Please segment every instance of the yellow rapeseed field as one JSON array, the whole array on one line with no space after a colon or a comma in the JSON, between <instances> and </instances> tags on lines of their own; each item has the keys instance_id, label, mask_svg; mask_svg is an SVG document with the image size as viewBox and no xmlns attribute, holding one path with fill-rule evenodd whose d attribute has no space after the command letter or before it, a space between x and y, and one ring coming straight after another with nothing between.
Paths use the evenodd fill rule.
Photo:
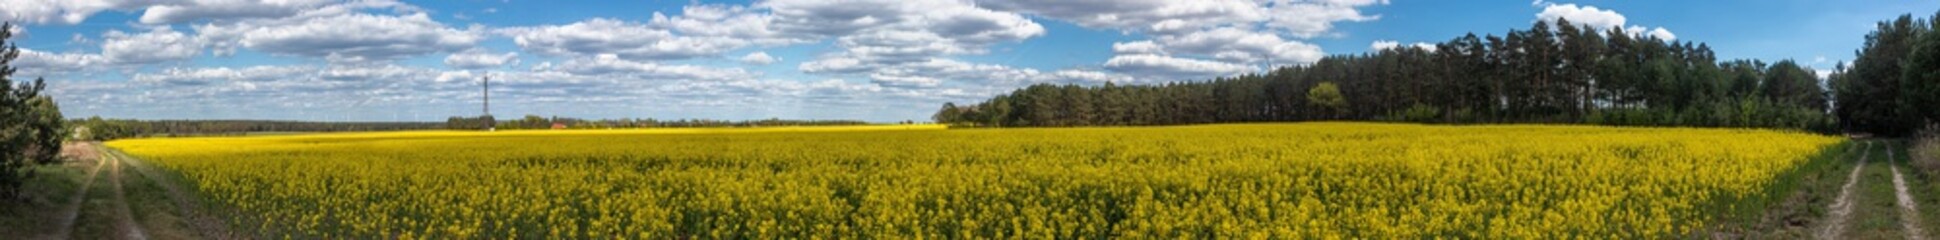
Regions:
<instances>
[{"instance_id":1,"label":"yellow rapeseed field","mask_svg":"<svg viewBox=\"0 0 1940 240\"><path fill-rule=\"evenodd\" d=\"M1839 137L1757 130L1537 126L1437 126L1347 123L1174 126L1170 127L950 130L930 125L750 130L606 130L505 132L414 132L121 140L107 144L177 173L215 202L240 212L233 220L265 235L310 238L812 238L835 239L872 238L1372 238L1653 238L1685 236L1725 213L1771 198L1773 189L1806 165L1831 160L1813 157L1845 145Z\"/></svg>"}]
</instances>

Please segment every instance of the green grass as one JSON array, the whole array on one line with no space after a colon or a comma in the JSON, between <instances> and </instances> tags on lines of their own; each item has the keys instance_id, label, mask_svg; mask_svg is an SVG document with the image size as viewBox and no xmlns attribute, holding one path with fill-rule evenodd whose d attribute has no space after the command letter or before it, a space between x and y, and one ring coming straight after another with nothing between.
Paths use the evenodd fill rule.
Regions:
<instances>
[{"instance_id":1,"label":"green grass","mask_svg":"<svg viewBox=\"0 0 1940 240\"><path fill-rule=\"evenodd\" d=\"M113 205L113 185L109 182L111 177L112 164L103 168L96 176L81 207L71 235L74 239L115 239L114 223L116 216L114 211L117 206ZM105 162L101 164L109 164Z\"/></svg>"},{"instance_id":2,"label":"green grass","mask_svg":"<svg viewBox=\"0 0 1940 240\"><path fill-rule=\"evenodd\" d=\"M1897 160L1903 163L1903 174L1907 174L1907 182L1909 190L1919 208L1922 223L1926 234L1931 237L1940 231L1940 184L1935 183L1940 180L1940 174L1921 168L1911 153L1915 151L1895 152ZM1909 148L1901 150L1911 150L1912 145L1901 145ZM1940 145L1929 145L1931 147Z\"/></svg>"},{"instance_id":3,"label":"green grass","mask_svg":"<svg viewBox=\"0 0 1940 240\"><path fill-rule=\"evenodd\" d=\"M1899 209L1892 181L1892 167L1896 165L1888 160L1886 151L1893 145L1889 142L1879 141L1870 147L1866 166L1853 191L1855 204L1844 239L1893 239L1904 238L1905 234L1901 225Z\"/></svg>"},{"instance_id":4,"label":"green grass","mask_svg":"<svg viewBox=\"0 0 1940 240\"><path fill-rule=\"evenodd\" d=\"M1750 212L1722 216L1718 224L1714 225L1708 236L1691 236L1691 238L1779 239L1809 239L1828 213L1827 207L1835 201L1840 188L1853 168L1857 167L1860 144L1856 141L1845 143L1829 148L1795 171L1792 175L1782 178L1771 190L1775 196L1768 202L1746 204L1764 205Z\"/></svg>"},{"instance_id":5,"label":"green grass","mask_svg":"<svg viewBox=\"0 0 1940 240\"><path fill-rule=\"evenodd\" d=\"M143 226L148 237L154 239L206 239L193 230L187 223L187 219L182 216L183 212L168 195L167 191L152 178L128 164L124 164L123 180L129 206L137 223Z\"/></svg>"},{"instance_id":6,"label":"green grass","mask_svg":"<svg viewBox=\"0 0 1940 240\"><path fill-rule=\"evenodd\" d=\"M23 201L0 204L0 236L35 236L51 232L60 224L54 221L69 202L73 200L76 191L86 175L87 168L93 166L86 164L36 166L33 170L37 177L30 179L24 186L23 192L27 197Z\"/></svg>"}]
</instances>

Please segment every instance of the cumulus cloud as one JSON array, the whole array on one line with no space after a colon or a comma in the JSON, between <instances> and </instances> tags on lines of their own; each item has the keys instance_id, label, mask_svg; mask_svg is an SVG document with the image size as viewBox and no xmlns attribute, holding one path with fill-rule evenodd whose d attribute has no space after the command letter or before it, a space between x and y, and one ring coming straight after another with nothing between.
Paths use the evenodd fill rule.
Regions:
<instances>
[{"instance_id":1,"label":"cumulus cloud","mask_svg":"<svg viewBox=\"0 0 1940 240\"><path fill-rule=\"evenodd\" d=\"M114 30L103 33L104 40L100 46L101 52L97 53L76 52L56 53L39 51L32 49L22 49L21 58L15 61L16 66L25 69L25 74L39 76L55 74L81 72L85 73L91 70L99 70L187 60L200 54L204 47L200 40L166 27L162 27L139 33L130 33Z\"/></svg>"},{"instance_id":2,"label":"cumulus cloud","mask_svg":"<svg viewBox=\"0 0 1940 240\"><path fill-rule=\"evenodd\" d=\"M1536 14L1537 21L1556 23L1559 19L1566 20L1575 25L1586 25L1605 30L1616 28L1621 28L1627 33L1640 36L1650 36L1665 40L1675 40L1675 35L1661 27L1651 28L1635 25L1628 25L1627 17L1613 10L1601 9L1593 6L1570 4L1547 4L1542 11Z\"/></svg>"},{"instance_id":3,"label":"cumulus cloud","mask_svg":"<svg viewBox=\"0 0 1940 240\"><path fill-rule=\"evenodd\" d=\"M1119 54L1157 54L1161 55L1165 53L1164 49L1153 41L1147 40L1142 41L1124 42L1113 43L1113 52Z\"/></svg>"},{"instance_id":4,"label":"cumulus cloud","mask_svg":"<svg viewBox=\"0 0 1940 240\"><path fill-rule=\"evenodd\" d=\"M1026 68L1018 68L1001 65L974 63L944 59L932 59L927 61L891 66L878 71L871 77L886 76L901 76L905 77L922 76L929 76L963 82L970 85L991 86L1020 86L1041 83L1076 84L1094 84L1109 81L1129 81L1128 77L1122 75L1086 70L1070 69L1048 72Z\"/></svg>"},{"instance_id":5,"label":"cumulus cloud","mask_svg":"<svg viewBox=\"0 0 1940 240\"><path fill-rule=\"evenodd\" d=\"M1105 68L1120 73L1160 72L1169 73L1157 75L1137 74L1133 75L1169 78L1183 76L1208 77L1210 72L1239 73L1233 70L1313 63L1326 55L1319 46L1296 40L1329 35L1337 22L1377 21L1381 16L1362 13L1358 8L1388 3L1384 0L1339 0L1317 1L1281 0L1219 0L1197 1L1140 0L1120 1L1092 0L1046 2L1006 0L979 1L979 6L1004 11L1015 11L1074 23L1084 27L1144 33L1152 39L1114 43L1112 50L1117 56L1107 61ZM1135 66L1153 66L1161 69L1136 69ZM1163 81L1178 81L1191 79L1166 79Z\"/></svg>"},{"instance_id":6,"label":"cumulus cloud","mask_svg":"<svg viewBox=\"0 0 1940 240\"><path fill-rule=\"evenodd\" d=\"M801 67L809 72L851 72L882 68L882 66L927 61L932 58L955 55L986 53L989 46L1001 42L1018 41L1042 35L1046 32L1042 26L1017 13L995 11L978 7L965 2L945 0L876 0L861 2L842 2L799 0L781 0L759 3L773 12L775 28L790 35L834 37L836 45L844 50L840 53L823 56L819 59L804 63ZM865 8L853 7L858 5L874 6Z\"/></svg>"},{"instance_id":7,"label":"cumulus cloud","mask_svg":"<svg viewBox=\"0 0 1940 240\"><path fill-rule=\"evenodd\" d=\"M979 1L980 6L998 10L1024 12L1073 22L1085 27L1147 32L1151 34L1176 34L1207 28L1258 23L1263 23L1266 27L1303 38L1318 36L1332 30L1332 23L1346 21L1369 21L1379 19L1379 16L1363 14L1357 9L1364 6L1388 3L1383 0L1308 1L1292 0L1218 0L1196 1L1142 0L1117 1L1105 0L1057 1L1053 2L1009 0Z\"/></svg>"},{"instance_id":8,"label":"cumulus cloud","mask_svg":"<svg viewBox=\"0 0 1940 240\"><path fill-rule=\"evenodd\" d=\"M945 86L949 83L959 83L963 86L974 86L986 88L1013 88L1040 83L1075 84L1100 84L1108 81L1126 83L1137 80L1123 74L1077 69L1066 69L1048 72L1029 68L1021 68L995 64L974 63L941 58L931 58L918 61L882 64L870 64L854 58L828 58L803 63L800 68L803 72L829 74L864 74L873 83L892 88L923 88ZM946 91L950 89L932 89L925 90Z\"/></svg>"},{"instance_id":9,"label":"cumulus cloud","mask_svg":"<svg viewBox=\"0 0 1940 240\"><path fill-rule=\"evenodd\" d=\"M5 8L0 8L0 19L36 24L52 23L65 24L76 24L101 11L134 7L133 1L106 0L20 0L4 2Z\"/></svg>"},{"instance_id":10,"label":"cumulus cloud","mask_svg":"<svg viewBox=\"0 0 1940 240\"><path fill-rule=\"evenodd\" d=\"M737 59L740 63L755 65L765 65L772 64L780 60L778 58L771 56L764 52L752 52Z\"/></svg>"},{"instance_id":11,"label":"cumulus cloud","mask_svg":"<svg viewBox=\"0 0 1940 240\"><path fill-rule=\"evenodd\" d=\"M513 28L499 31L513 38L515 44L529 51L552 56L589 56L603 54L610 54L629 59L673 60L717 55L749 44L747 40L724 37L705 37L677 35L674 31L650 26L646 24L603 18L597 18L565 25Z\"/></svg>"},{"instance_id":12,"label":"cumulus cloud","mask_svg":"<svg viewBox=\"0 0 1940 240\"><path fill-rule=\"evenodd\" d=\"M28 76L44 76L49 74L76 71L84 69L88 67L108 64L110 61L97 54L73 53L54 53L38 51L30 49L20 49L20 56L12 63L16 68L23 69L19 75Z\"/></svg>"},{"instance_id":13,"label":"cumulus cloud","mask_svg":"<svg viewBox=\"0 0 1940 240\"><path fill-rule=\"evenodd\" d=\"M772 11L777 29L794 34L826 36L842 36L867 30L924 31L971 44L1017 40L1042 35L1044 31L1043 27L1019 14L979 8L967 2L947 0L910 0L821 1L809 0L777 0L763 2L758 4Z\"/></svg>"},{"instance_id":14,"label":"cumulus cloud","mask_svg":"<svg viewBox=\"0 0 1940 240\"><path fill-rule=\"evenodd\" d=\"M455 53L450 55L445 58L444 63L448 66L460 69L478 69L498 67L513 64L517 64L519 55L515 52L508 52L500 54L491 53L483 49L472 49L466 51Z\"/></svg>"},{"instance_id":15,"label":"cumulus cloud","mask_svg":"<svg viewBox=\"0 0 1940 240\"><path fill-rule=\"evenodd\" d=\"M1158 76L1176 79L1202 79L1214 77L1234 75L1258 71L1256 67L1221 62L1154 55L1119 55L1109 59L1103 66L1112 71L1128 73L1135 75Z\"/></svg>"},{"instance_id":16,"label":"cumulus cloud","mask_svg":"<svg viewBox=\"0 0 1940 240\"><path fill-rule=\"evenodd\" d=\"M543 66L534 70L543 71L556 71L574 74L587 75L625 75L648 79L716 80L721 80L747 78L753 78L753 74L740 69L725 69L688 65L666 65L649 62L643 62L627 60L611 54L605 54L589 58L579 58L566 61L556 65Z\"/></svg>"},{"instance_id":17,"label":"cumulus cloud","mask_svg":"<svg viewBox=\"0 0 1940 240\"><path fill-rule=\"evenodd\" d=\"M1384 40L1376 40L1370 44L1370 49L1374 51L1380 51L1392 49L1402 46L1398 41ZM1436 51L1439 46L1431 43L1421 42L1417 42L1407 45L1407 47L1417 48L1428 51Z\"/></svg>"},{"instance_id":18,"label":"cumulus cloud","mask_svg":"<svg viewBox=\"0 0 1940 240\"><path fill-rule=\"evenodd\" d=\"M1649 36L1665 40L1675 40L1676 36L1669 31L1661 27L1657 27L1649 31L1648 34Z\"/></svg>"},{"instance_id":19,"label":"cumulus cloud","mask_svg":"<svg viewBox=\"0 0 1940 240\"><path fill-rule=\"evenodd\" d=\"M1612 10L1601 9L1593 6L1580 6L1573 4L1554 4L1545 6L1543 10L1536 15L1539 21L1545 21L1553 23L1558 19L1565 19L1574 24L1594 26L1602 28L1623 27L1627 24L1627 18L1623 15Z\"/></svg>"},{"instance_id":20,"label":"cumulus cloud","mask_svg":"<svg viewBox=\"0 0 1940 240\"><path fill-rule=\"evenodd\" d=\"M292 15L302 11L316 8L338 2L333 0L298 0L276 1L244 1L222 0L194 0L168 3L152 6L147 8L139 19L142 24L167 24L187 22L199 20L247 18L266 18Z\"/></svg>"},{"instance_id":21,"label":"cumulus cloud","mask_svg":"<svg viewBox=\"0 0 1940 240\"><path fill-rule=\"evenodd\" d=\"M813 40L813 37L796 34L786 34L773 26L774 16L756 11L745 6L739 6L712 4L685 6L680 15L670 16L656 11L647 25L691 36L721 37L744 40L759 45L773 45L801 43Z\"/></svg>"},{"instance_id":22,"label":"cumulus cloud","mask_svg":"<svg viewBox=\"0 0 1940 240\"><path fill-rule=\"evenodd\" d=\"M931 77L916 75L895 75L880 73L870 75L871 82L887 87L933 87L941 84L942 80Z\"/></svg>"},{"instance_id":23,"label":"cumulus cloud","mask_svg":"<svg viewBox=\"0 0 1940 240\"><path fill-rule=\"evenodd\" d=\"M47 23L68 24L77 24L98 13L106 11L122 11L141 12L138 22L143 24L160 25L201 21L216 21L258 18L275 18L302 15L335 15L348 13L355 9L386 8L415 11L416 7L393 0L289 0L267 1L205 0L17 0L4 2L7 8L0 10L0 19L39 24Z\"/></svg>"},{"instance_id":24,"label":"cumulus cloud","mask_svg":"<svg viewBox=\"0 0 1940 240\"><path fill-rule=\"evenodd\" d=\"M833 57L831 58L824 58L801 63L798 67L799 70L808 73L855 73L873 69L875 66L866 65L860 60L855 58L841 57Z\"/></svg>"},{"instance_id":25,"label":"cumulus cloud","mask_svg":"<svg viewBox=\"0 0 1940 240\"><path fill-rule=\"evenodd\" d=\"M201 86L227 82L267 82L289 77L307 75L316 69L305 66L254 66L237 69L226 67L202 68L171 68L155 73L144 73L136 75L130 80L137 83L167 85L186 85Z\"/></svg>"},{"instance_id":26,"label":"cumulus cloud","mask_svg":"<svg viewBox=\"0 0 1940 240\"><path fill-rule=\"evenodd\" d=\"M200 40L186 34L175 31L167 27L161 27L147 32L131 34L112 30L104 34L105 39L101 48L103 57L110 63L121 64L142 64L184 60L189 59L201 53L204 47Z\"/></svg>"},{"instance_id":27,"label":"cumulus cloud","mask_svg":"<svg viewBox=\"0 0 1940 240\"><path fill-rule=\"evenodd\" d=\"M1158 43L1171 52L1211 56L1216 59L1232 63L1265 63L1302 64L1317 61L1325 55L1318 46L1301 42L1285 40L1277 35L1227 27L1194 32L1188 34L1158 37Z\"/></svg>"},{"instance_id":28,"label":"cumulus cloud","mask_svg":"<svg viewBox=\"0 0 1940 240\"><path fill-rule=\"evenodd\" d=\"M1400 44L1396 41L1384 40L1377 40L1371 43L1370 49L1375 50L1382 50L1391 49L1398 46Z\"/></svg>"},{"instance_id":29,"label":"cumulus cloud","mask_svg":"<svg viewBox=\"0 0 1940 240\"><path fill-rule=\"evenodd\" d=\"M416 13L403 16L394 16L363 14L351 14L299 20L289 24L252 25L248 24L239 25L237 29L224 29L215 31L235 30L238 42L245 48L275 54L325 58L334 61L357 61L388 60L439 52L453 51L473 47L481 38L477 33L447 27L441 23L431 20L427 14Z\"/></svg>"}]
</instances>

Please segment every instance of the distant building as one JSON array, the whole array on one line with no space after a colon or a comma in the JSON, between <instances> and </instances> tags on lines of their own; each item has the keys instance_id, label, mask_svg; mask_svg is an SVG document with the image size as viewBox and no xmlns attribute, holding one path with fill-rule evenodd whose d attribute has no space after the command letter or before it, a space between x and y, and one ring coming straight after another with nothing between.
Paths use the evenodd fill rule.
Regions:
<instances>
[{"instance_id":1,"label":"distant building","mask_svg":"<svg viewBox=\"0 0 1940 240\"><path fill-rule=\"evenodd\" d=\"M557 130L566 129L566 124L562 123L554 122L556 123L552 123L551 128L552 129Z\"/></svg>"}]
</instances>

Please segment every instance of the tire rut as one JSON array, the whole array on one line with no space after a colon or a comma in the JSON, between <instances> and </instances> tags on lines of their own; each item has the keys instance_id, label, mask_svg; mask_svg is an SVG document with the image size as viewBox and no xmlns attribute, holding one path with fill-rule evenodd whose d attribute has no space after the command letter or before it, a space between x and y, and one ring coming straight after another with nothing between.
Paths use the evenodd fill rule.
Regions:
<instances>
[{"instance_id":1,"label":"tire rut","mask_svg":"<svg viewBox=\"0 0 1940 240\"><path fill-rule=\"evenodd\" d=\"M62 211L57 220L59 224L55 232L45 236L36 237L35 239L72 239L71 235L74 227L79 216L80 211L100 170L108 164L101 159L101 157L96 157L94 167L89 171L76 194L73 198Z\"/></svg>"},{"instance_id":2,"label":"tire rut","mask_svg":"<svg viewBox=\"0 0 1940 240\"><path fill-rule=\"evenodd\" d=\"M1863 144L1860 148L1861 152L1858 163L1849 175L1848 180L1841 187L1838 195L1833 204L1828 207L1830 211L1828 214L1826 225L1815 237L1817 239L1840 239L1846 226L1846 220L1849 219L1852 212L1854 203L1852 191L1857 182L1868 157L1870 153L1867 149L1871 146L1870 142Z\"/></svg>"},{"instance_id":3,"label":"tire rut","mask_svg":"<svg viewBox=\"0 0 1940 240\"><path fill-rule=\"evenodd\" d=\"M120 152L104 148L102 154L114 156L126 162L135 173L162 188L166 197L176 206L178 213L195 232L205 239L241 239L243 235L231 231L226 223L208 212L188 190L176 184L173 180L164 177L154 169L137 159Z\"/></svg>"},{"instance_id":4,"label":"tire rut","mask_svg":"<svg viewBox=\"0 0 1940 240\"><path fill-rule=\"evenodd\" d=\"M1921 226L1920 219L1916 203L1908 192L1908 188L1897 166L1892 148L1888 146L1887 151L1887 159L1891 167L1893 178L1893 184L1899 209L1901 225L1907 235L1907 239L1911 239L1920 240L1927 239Z\"/></svg>"},{"instance_id":5,"label":"tire rut","mask_svg":"<svg viewBox=\"0 0 1940 240\"><path fill-rule=\"evenodd\" d=\"M126 239L146 240L147 238L142 229L133 216L131 208L129 207L122 181L122 164L123 160L117 156L104 154L103 158L110 159L108 164L114 164L109 174L110 182L112 189L112 201L115 207L116 220L114 224L116 230L120 236Z\"/></svg>"}]
</instances>

